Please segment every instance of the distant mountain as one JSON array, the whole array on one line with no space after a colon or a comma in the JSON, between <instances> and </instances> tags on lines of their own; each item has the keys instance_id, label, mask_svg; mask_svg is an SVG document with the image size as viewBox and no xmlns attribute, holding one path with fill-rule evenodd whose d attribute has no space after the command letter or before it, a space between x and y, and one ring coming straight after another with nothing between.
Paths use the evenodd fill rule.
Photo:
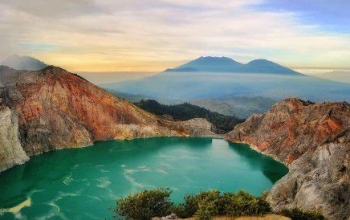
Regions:
<instances>
[{"instance_id":1,"label":"distant mountain","mask_svg":"<svg viewBox=\"0 0 350 220\"><path fill-rule=\"evenodd\" d=\"M302 76L303 74L297 72L286 67L280 65L276 63L269 61L265 59L256 59L244 65L243 72L250 73L267 73L280 74L297 75Z\"/></svg>"},{"instance_id":2,"label":"distant mountain","mask_svg":"<svg viewBox=\"0 0 350 220\"><path fill-rule=\"evenodd\" d=\"M1 64L5 66L7 66L17 70L23 70L34 71L43 69L48 66L48 65L41 61L35 58L28 56L20 56L15 54L15 55L10 56L3 61L2 62Z\"/></svg>"},{"instance_id":3,"label":"distant mountain","mask_svg":"<svg viewBox=\"0 0 350 220\"><path fill-rule=\"evenodd\" d=\"M180 68L182 67L177 67L179 68L172 69L168 69L164 72L194 72L198 71L198 69L186 67Z\"/></svg>"},{"instance_id":4,"label":"distant mountain","mask_svg":"<svg viewBox=\"0 0 350 220\"><path fill-rule=\"evenodd\" d=\"M272 74L295 75L303 75L286 67L285 67L273 62L264 59L260 59L254 60L246 64L240 63L230 58L224 57L201 57L195 60L194 60L173 69L168 69L164 72L215 72L238 73L267 73Z\"/></svg>"},{"instance_id":5,"label":"distant mountain","mask_svg":"<svg viewBox=\"0 0 350 220\"><path fill-rule=\"evenodd\" d=\"M150 77L138 80L100 85L104 88L115 93L124 93L147 97L158 100L164 99L185 101L197 99L230 99L236 96L245 96L254 97L259 96L276 100L281 100L290 97L299 97L314 101L350 101L350 84L344 83L336 82L305 75L262 74L258 73L247 73L199 72L166 72Z\"/></svg>"},{"instance_id":6,"label":"distant mountain","mask_svg":"<svg viewBox=\"0 0 350 220\"><path fill-rule=\"evenodd\" d=\"M191 71L204 72L231 72L236 68L240 69L243 65L243 64L237 62L232 59L225 57L201 57L199 58L194 60L180 66L176 68L166 70L166 72L187 72Z\"/></svg>"},{"instance_id":7,"label":"distant mountain","mask_svg":"<svg viewBox=\"0 0 350 220\"><path fill-rule=\"evenodd\" d=\"M202 57L171 70L149 77L138 80L100 85L104 88L115 93L122 93L132 95L141 96L160 101L164 104L164 100L172 100L167 103L175 102L180 103L187 102L204 107L212 111L216 111L222 114L246 117L252 113L258 113L269 108L274 102L289 97L298 97L313 101L350 101L350 84L344 83L336 82L294 72L294 71L269 61L265 60L255 60L245 64L241 64L231 59L223 57ZM238 97L260 97L266 101L251 100L249 103L245 101L233 101ZM235 68L240 69L240 72L233 72ZM177 71L182 70L190 68L191 71ZM218 100L221 102L213 102L213 100ZM231 67L231 72L226 71ZM272 74L266 74L263 72L269 72Z\"/></svg>"}]
</instances>

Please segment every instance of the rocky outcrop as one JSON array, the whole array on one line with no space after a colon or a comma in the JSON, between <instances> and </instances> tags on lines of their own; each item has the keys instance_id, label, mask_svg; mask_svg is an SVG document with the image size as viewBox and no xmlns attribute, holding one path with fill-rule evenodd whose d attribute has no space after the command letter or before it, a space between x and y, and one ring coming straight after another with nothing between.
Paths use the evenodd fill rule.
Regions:
<instances>
[{"instance_id":1,"label":"rocky outcrop","mask_svg":"<svg viewBox=\"0 0 350 220\"><path fill-rule=\"evenodd\" d=\"M305 210L315 210L321 212L330 219L341 220L350 219L350 129L348 129L336 138L318 147L315 152L309 151L293 163L292 163L288 174L276 183L268 195L267 199L271 204L275 211L279 211L286 208L302 207Z\"/></svg>"},{"instance_id":2,"label":"rocky outcrop","mask_svg":"<svg viewBox=\"0 0 350 220\"><path fill-rule=\"evenodd\" d=\"M1 172L16 165L22 164L30 159L28 157L22 147L19 139L18 126L18 121L17 117L8 107L0 106L0 122L1 120L0 127L0 172Z\"/></svg>"},{"instance_id":3,"label":"rocky outcrop","mask_svg":"<svg viewBox=\"0 0 350 220\"><path fill-rule=\"evenodd\" d=\"M206 136L215 137L223 137L223 135L217 134L213 132L215 126L205 119L201 118L196 118L185 121L178 121L174 123L176 123L180 125L178 126L183 127L185 133L190 134L192 135L190 136L203 137L208 137Z\"/></svg>"},{"instance_id":4,"label":"rocky outcrop","mask_svg":"<svg viewBox=\"0 0 350 220\"><path fill-rule=\"evenodd\" d=\"M18 121L21 144L25 152L29 156L56 149L82 147L90 145L95 141L114 139L125 139L160 136L183 136L203 134L212 134L211 130L203 131L207 124L199 129L198 123L194 123L193 128L189 127L192 123L176 122L162 119L142 110L130 103L118 98L78 76L60 68L51 66L39 71L18 71L2 66L0 70L0 79L3 85L0 95L5 105L10 107L18 116Z\"/></svg>"},{"instance_id":5,"label":"rocky outcrop","mask_svg":"<svg viewBox=\"0 0 350 220\"><path fill-rule=\"evenodd\" d=\"M236 126L234 130L225 138L231 141L247 143L260 152L271 156L288 165L290 169L289 173L275 184L268 196L268 200L276 211L286 208L292 208L297 207L307 211L319 211L330 219L347 219L350 214L350 181L349 177L350 145L350 106L347 102L339 103L314 103L292 98L277 103L265 114L252 116L245 122Z\"/></svg>"}]
</instances>

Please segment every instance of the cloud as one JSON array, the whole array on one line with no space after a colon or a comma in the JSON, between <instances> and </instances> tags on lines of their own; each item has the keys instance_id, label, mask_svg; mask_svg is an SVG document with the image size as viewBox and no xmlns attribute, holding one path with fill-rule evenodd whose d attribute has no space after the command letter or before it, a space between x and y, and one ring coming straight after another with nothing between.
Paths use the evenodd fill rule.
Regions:
<instances>
[{"instance_id":1,"label":"cloud","mask_svg":"<svg viewBox=\"0 0 350 220\"><path fill-rule=\"evenodd\" d=\"M68 0L57 1L49 0L32 0L30 4L19 0L6 0L0 2L0 48L0 58L14 52L34 55L48 63L62 66L69 69L82 71L95 70L111 71L122 70L131 70L138 71L143 69L159 71L166 68L175 66L185 61L203 55L229 56L243 62L256 58L264 57L291 66L296 65L300 66L317 65L341 66L348 65L346 58L349 54L350 48L350 39L348 35L325 31L318 25L305 24L300 18L299 14L292 11L274 11L260 10L258 6L266 2L262 0L230 1L220 0L214 1L200 0L143 0L116 1L104 0L80 0L76 1Z\"/></svg>"},{"instance_id":2,"label":"cloud","mask_svg":"<svg viewBox=\"0 0 350 220\"><path fill-rule=\"evenodd\" d=\"M341 0L311 0L307 1L303 0L269 0L257 6L259 10L276 11L292 11L298 13L301 19L305 22L311 24L317 24L321 25L326 29L339 31L345 33L349 33L350 25L350 15L349 17L350 2Z\"/></svg>"},{"instance_id":3,"label":"cloud","mask_svg":"<svg viewBox=\"0 0 350 220\"><path fill-rule=\"evenodd\" d=\"M51 18L62 17L72 17L77 16L83 14L94 13L103 10L96 5L93 0L58 0L60 1L54 0L33 0L29 2L25 2L21 0L2 0L1 4L19 12L26 13L39 17Z\"/></svg>"}]
</instances>

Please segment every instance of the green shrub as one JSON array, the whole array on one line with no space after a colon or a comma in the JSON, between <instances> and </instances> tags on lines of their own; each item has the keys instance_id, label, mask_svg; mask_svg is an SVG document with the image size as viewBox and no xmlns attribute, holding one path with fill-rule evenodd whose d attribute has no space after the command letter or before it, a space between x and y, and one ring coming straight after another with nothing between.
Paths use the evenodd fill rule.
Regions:
<instances>
[{"instance_id":1,"label":"green shrub","mask_svg":"<svg viewBox=\"0 0 350 220\"><path fill-rule=\"evenodd\" d=\"M234 217L238 216L247 215L261 215L265 214L270 211L270 207L269 203L268 203L260 197L256 197L249 194L243 191L238 191L236 194L232 193L228 193L224 194L223 198L224 204L223 210L226 212L222 214Z\"/></svg>"},{"instance_id":2,"label":"green shrub","mask_svg":"<svg viewBox=\"0 0 350 220\"><path fill-rule=\"evenodd\" d=\"M310 212L305 212L297 208L295 208L290 210L286 209L282 210L282 212L281 214L292 219L293 220L325 220L326 218L322 215L318 213Z\"/></svg>"},{"instance_id":3,"label":"green shrub","mask_svg":"<svg viewBox=\"0 0 350 220\"><path fill-rule=\"evenodd\" d=\"M215 203L215 201L209 201L211 200L204 201L204 200L199 202L198 209L195 214L196 219L201 220L210 220L212 216L218 215L218 208Z\"/></svg>"},{"instance_id":4,"label":"green shrub","mask_svg":"<svg viewBox=\"0 0 350 220\"><path fill-rule=\"evenodd\" d=\"M183 218L187 218L191 217L195 214L198 209L198 204L196 198L196 196L194 195L187 194L184 198L184 202L173 206L172 211L172 212L177 214L178 217Z\"/></svg>"},{"instance_id":5,"label":"green shrub","mask_svg":"<svg viewBox=\"0 0 350 220\"><path fill-rule=\"evenodd\" d=\"M198 208L196 212L195 211L195 216L197 219L204 220L210 219L211 217L219 214L220 207L219 207L221 195L220 197L220 191L216 190L210 190L212 191L201 192L197 195L196 195L195 199L198 205Z\"/></svg>"},{"instance_id":6,"label":"green shrub","mask_svg":"<svg viewBox=\"0 0 350 220\"><path fill-rule=\"evenodd\" d=\"M116 202L116 207L114 211L118 215L123 217L127 219L142 220L148 220L156 216L164 216L170 213L170 210L173 204L170 202L169 197L172 192L168 189L164 189L160 189L152 190L146 190L142 192L136 193L132 195L131 194L124 198L118 198Z\"/></svg>"}]
</instances>

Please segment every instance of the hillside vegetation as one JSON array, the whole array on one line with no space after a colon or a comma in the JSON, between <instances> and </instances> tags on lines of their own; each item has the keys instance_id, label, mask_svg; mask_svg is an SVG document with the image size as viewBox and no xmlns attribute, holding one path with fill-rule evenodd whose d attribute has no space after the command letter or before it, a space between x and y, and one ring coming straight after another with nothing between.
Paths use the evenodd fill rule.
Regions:
<instances>
[{"instance_id":1,"label":"hillside vegetation","mask_svg":"<svg viewBox=\"0 0 350 220\"><path fill-rule=\"evenodd\" d=\"M214 132L219 133L226 133L232 130L236 124L243 122L243 120L231 116L227 116L220 114L216 112L213 112L201 107L187 103L176 105L165 105L161 104L154 100L142 100L139 102L133 104L147 111L157 115L166 115L170 116L175 120L187 120L195 118L205 118L215 126Z\"/></svg>"}]
</instances>

